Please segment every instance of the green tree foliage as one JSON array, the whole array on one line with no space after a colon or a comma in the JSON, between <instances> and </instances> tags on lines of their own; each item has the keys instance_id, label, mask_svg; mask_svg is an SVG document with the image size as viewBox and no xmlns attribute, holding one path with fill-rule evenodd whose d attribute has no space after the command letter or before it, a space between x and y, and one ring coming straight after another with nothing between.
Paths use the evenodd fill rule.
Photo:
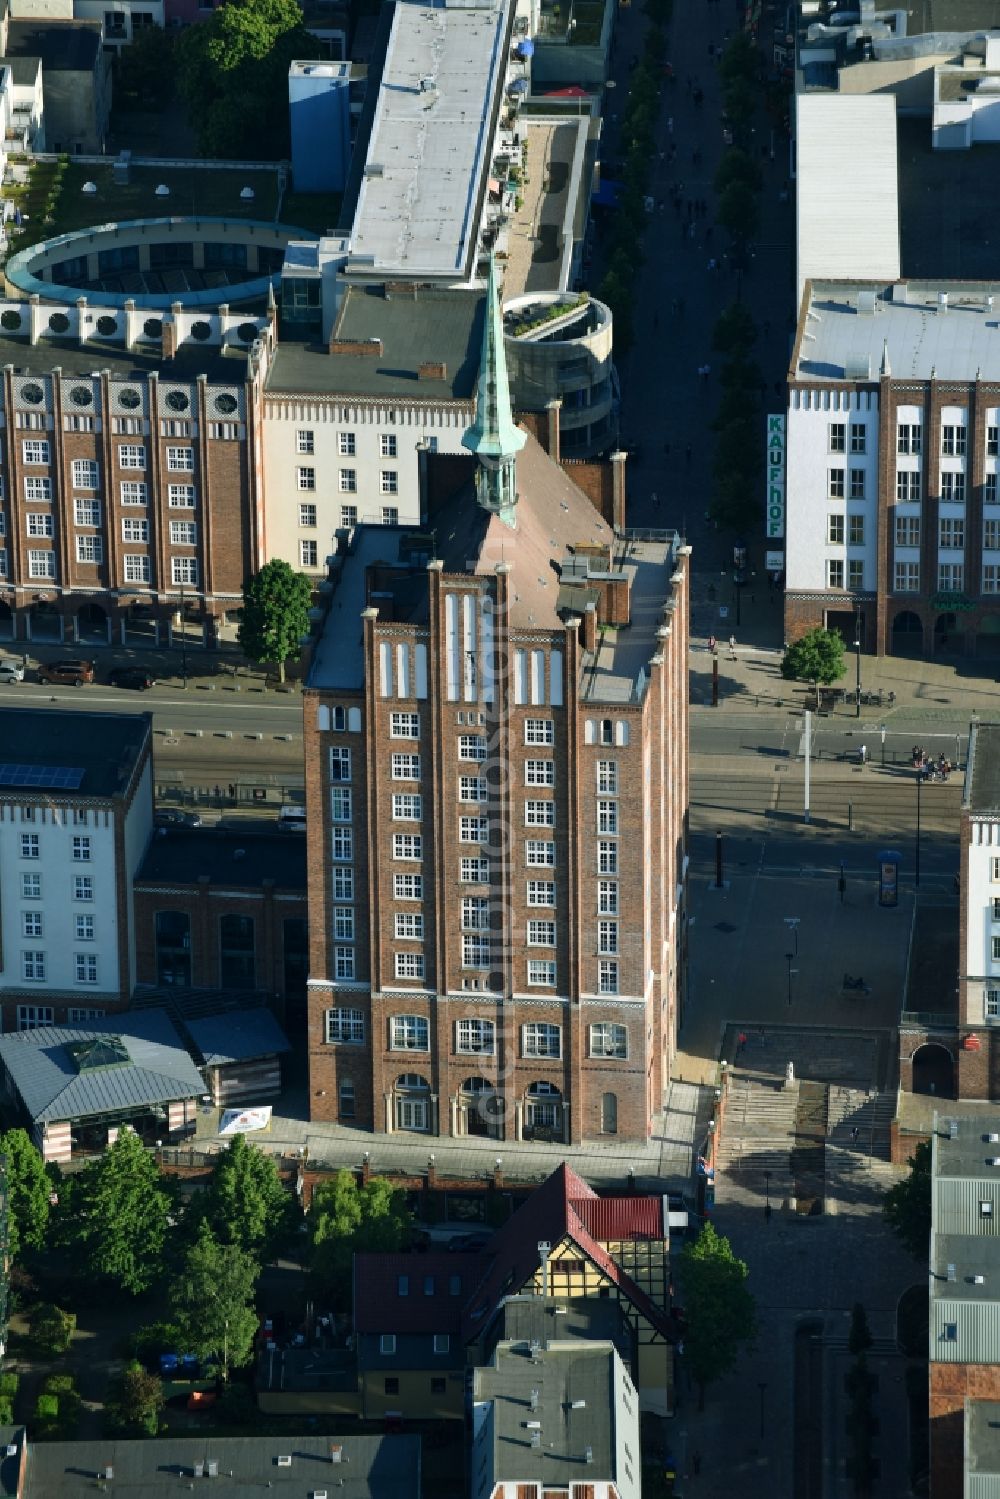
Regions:
<instances>
[{"instance_id":1,"label":"green tree foliage","mask_svg":"<svg viewBox=\"0 0 1000 1499\"><path fill-rule=\"evenodd\" d=\"M232 0L216 8L209 19L183 31L177 41L177 81L203 154L233 158L280 158L289 155L287 80L290 62L297 57L309 57L315 54L315 41L304 28L302 10L296 0Z\"/></svg>"},{"instance_id":2,"label":"green tree foliage","mask_svg":"<svg viewBox=\"0 0 1000 1499\"><path fill-rule=\"evenodd\" d=\"M756 47L750 35L745 30L737 30L724 49L719 68L720 79L725 87L736 81L751 83L757 78L760 70L760 58Z\"/></svg>"},{"instance_id":3,"label":"green tree foliage","mask_svg":"<svg viewBox=\"0 0 1000 1499\"><path fill-rule=\"evenodd\" d=\"M175 34L153 24L136 30L131 44L120 51L114 63L114 94L116 107L137 110L162 109L169 101L173 92L175 73Z\"/></svg>"},{"instance_id":4,"label":"green tree foliage","mask_svg":"<svg viewBox=\"0 0 1000 1499\"><path fill-rule=\"evenodd\" d=\"M272 1259L289 1236L296 1208L296 1201L283 1186L275 1160L238 1134L217 1159L202 1207L204 1217L220 1244L236 1244L262 1263Z\"/></svg>"},{"instance_id":5,"label":"green tree foliage","mask_svg":"<svg viewBox=\"0 0 1000 1499\"><path fill-rule=\"evenodd\" d=\"M737 357L742 360L746 359L757 337L756 325L747 307L741 303L735 303L722 312L716 322L713 330L712 341L713 350L725 355Z\"/></svg>"},{"instance_id":6,"label":"green tree foliage","mask_svg":"<svg viewBox=\"0 0 1000 1499\"><path fill-rule=\"evenodd\" d=\"M136 1295L151 1289L161 1271L172 1197L162 1184L156 1165L133 1131L125 1129L99 1159L87 1166L78 1178L73 1195L77 1239L85 1267L95 1280L110 1280L122 1289Z\"/></svg>"},{"instance_id":7,"label":"green tree foliage","mask_svg":"<svg viewBox=\"0 0 1000 1499\"><path fill-rule=\"evenodd\" d=\"M681 1258L687 1325L685 1335L685 1356L692 1375L698 1383L703 1403L705 1386L719 1378L731 1368L741 1347L753 1341L756 1334L755 1301L747 1286L748 1272L746 1264L734 1256L729 1240L717 1233L712 1223L707 1222L696 1240L685 1247Z\"/></svg>"},{"instance_id":8,"label":"green tree foliage","mask_svg":"<svg viewBox=\"0 0 1000 1499\"><path fill-rule=\"evenodd\" d=\"M8 1198L8 1241L11 1260L18 1260L26 1251L42 1249L45 1243L52 1187L40 1155L23 1129L12 1129L0 1135L0 1154L5 1164Z\"/></svg>"},{"instance_id":9,"label":"green tree foliage","mask_svg":"<svg viewBox=\"0 0 1000 1499\"><path fill-rule=\"evenodd\" d=\"M136 1361L125 1367L110 1387L105 1406L108 1425L117 1436L155 1436L159 1428L159 1414L165 1403L163 1387L160 1379Z\"/></svg>"},{"instance_id":10,"label":"green tree foliage","mask_svg":"<svg viewBox=\"0 0 1000 1499\"><path fill-rule=\"evenodd\" d=\"M285 663L300 654L302 640L308 633L312 586L308 578L296 572L282 559L273 559L244 584L242 617L238 633L239 643L249 659L259 664L274 663L279 666L281 681L285 679ZM231 8L232 0L213 14L213 20ZM194 26L190 32L202 29Z\"/></svg>"},{"instance_id":11,"label":"green tree foliage","mask_svg":"<svg viewBox=\"0 0 1000 1499\"><path fill-rule=\"evenodd\" d=\"M852 1309L851 1323L848 1340L848 1349L854 1355L861 1355L871 1348L873 1340L865 1309L861 1302L856 1302Z\"/></svg>"},{"instance_id":12,"label":"green tree foliage","mask_svg":"<svg viewBox=\"0 0 1000 1499\"><path fill-rule=\"evenodd\" d=\"M759 209L757 195L746 183L734 182L720 195L716 209L716 221L730 236L734 243L744 243L753 238L759 225Z\"/></svg>"},{"instance_id":13,"label":"green tree foliage","mask_svg":"<svg viewBox=\"0 0 1000 1499\"><path fill-rule=\"evenodd\" d=\"M717 169L714 181L715 192L720 195L733 185L744 185L755 193L760 191L762 186L762 174L759 166L748 152L738 147L732 147L724 154Z\"/></svg>"},{"instance_id":14,"label":"green tree foliage","mask_svg":"<svg viewBox=\"0 0 1000 1499\"><path fill-rule=\"evenodd\" d=\"M399 1251L409 1240L411 1218L403 1192L382 1178L371 1178L367 1184L359 1186L351 1172L340 1169L333 1178L322 1183L314 1193L308 1217L312 1268L315 1280L335 1306L350 1305L352 1258L356 1251Z\"/></svg>"},{"instance_id":15,"label":"green tree foliage","mask_svg":"<svg viewBox=\"0 0 1000 1499\"><path fill-rule=\"evenodd\" d=\"M839 679L845 673L844 642L838 631L831 631L817 627L807 633L787 648L781 663L781 674L784 679L804 681L827 685Z\"/></svg>"},{"instance_id":16,"label":"green tree foliage","mask_svg":"<svg viewBox=\"0 0 1000 1499\"><path fill-rule=\"evenodd\" d=\"M929 1240L931 1224L931 1147L928 1141L917 1145L911 1162L909 1175L886 1192L883 1205L886 1218L901 1241L915 1258L926 1260L929 1253Z\"/></svg>"},{"instance_id":17,"label":"green tree foliage","mask_svg":"<svg viewBox=\"0 0 1000 1499\"><path fill-rule=\"evenodd\" d=\"M53 1304L43 1303L33 1309L29 1318L29 1327L32 1340L40 1349L50 1356L55 1357L65 1352L69 1347L76 1325L76 1316Z\"/></svg>"},{"instance_id":18,"label":"green tree foliage","mask_svg":"<svg viewBox=\"0 0 1000 1499\"><path fill-rule=\"evenodd\" d=\"M169 1297L170 1313L185 1352L193 1352L203 1360L221 1356L223 1360L223 1375L227 1377L229 1367L242 1367L251 1361L258 1319L254 1306L255 1289L259 1274L259 1264L237 1244L219 1244L206 1221L201 1223L199 1231L170 1287Z\"/></svg>"}]
</instances>

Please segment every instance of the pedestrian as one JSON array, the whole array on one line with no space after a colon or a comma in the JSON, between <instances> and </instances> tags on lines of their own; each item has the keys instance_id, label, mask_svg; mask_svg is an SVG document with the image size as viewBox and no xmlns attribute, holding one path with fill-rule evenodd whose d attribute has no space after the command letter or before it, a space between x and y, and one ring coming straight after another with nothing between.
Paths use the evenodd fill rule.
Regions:
<instances>
[{"instance_id":1,"label":"pedestrian","mask_svg":"<svg viewBox=\"0 0 1000 1499\"><path fill-rule=\"evenodd\" d=\"M729 637L729 649L730 655L729 659L733 661L737 660L736 642L734 634Z\"/></svg>"},{"instance_id":2,"label":"pedestrian","mask_svg":"<svg viewBox=\"0 0 1000 1499\"><path fill-rule=\"evenodd\" d=\"M685 446L685 460L687 465L690 465L692 458L692 444L688 443Z\"/></svg>"},{"instance_id":3,"label":"pedestrian","mask_svg":"<svg viewBox=\"0 0 1000 1499\"><path fill-rule=\"evenodd\" d=\"M855 1144L858 1142L859 1134L859 1129L856 1125L851 1129L852 1140Z\"/></svg>"},{"instance_id":4,"label":"pedestrian","mask_svg":"<svg viewBox=\"0 0 1000 1499\"><path fill-rule=\"evenodd\" d=\"M674 131L674 120L671 115L667 120L667 130L669 135L673 135ZM662 159L662 152L661 157Z\"/></svg>"},{"instance_id":5,"label":"pedestrian","mask_svg":"<svg viewBox=\"0 0 1000 1499\"><path fill-rule=\"evenodd\" d=\"M738 1035L737 1057L745 1050L747 1043L747 1033L744 1031L740 1031Z\"/></svg>"},{"instance_id":6,"label":"pedestrian","mask_svg":"<svg viewBox=\"0 0 1000 1499\"><path fill-rule=\"evenodd\" d=\"M861 765L864 766L867 761L868 753L866 744L862 743L859 753L859 757Z\"/></svg>"},{"instance_id":7,"label":"pedestrian","mask_svg":"<svg viewBox=\"0 0 1000 1499\"><path fill-rule=\"evenodd\" d=\"M714 273L718 267L716 258L713 257L708 260L707 269L710 273Z\"/></svg>"},{"instance_id":8,"label":"pedestrian","mask_svg":"<svg viewBox=\"0 0 1000 1499\"><path fill-rule=\"evenodd\" d=\"M717 647L717 642L714 634L710 634L708 641L708 649L713 656L715 655Z\"/></svg>"}]
</instances>

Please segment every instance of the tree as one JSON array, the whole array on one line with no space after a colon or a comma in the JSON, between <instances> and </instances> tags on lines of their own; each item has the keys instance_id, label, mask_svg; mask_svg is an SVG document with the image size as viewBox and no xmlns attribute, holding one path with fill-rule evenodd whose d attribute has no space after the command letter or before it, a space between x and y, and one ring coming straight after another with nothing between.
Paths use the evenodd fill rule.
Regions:
<instances>
[{"instance_id":1,"label":"tree","mask_svg":"<svg viewBox=\"0 0 1000 1499\"><path fill-rule=\"evenodd\" d=\"M239 643L248 657L257 664L276 663L279 667L281 682L285 680L285 662L299 655L303 638L308 634L312 587L308 578L295 572L286 561L275 558L244 584L242 617L238 633ZM213 19L231 7L227 4L213 13ZM200 29L192 26L190 33Z\"/></svg>"},{"instance_id":2,"label":"tree","mask_svg":"<svg viewBox=\"0 0 1000 1499\"><path fill-rule=\"evenodd\" d=\"M260 1271L257 1262L237 1244L219 1244L207 1222L202 1222L196 1239L187 1252L169 1292L170 1312L185 1352L194 1352L202 1361L222 1355L224 1380L230 1367L242 1367L251 1360L258 1319L253 1303Z\"/></svg>"},{"instance_id":3,"label":"tree","mask_svg":"<svg viewBox=\"0 0 1000 1499\"><path fill-rule=\"evenodd\" d=\"M295 1202L282 1183L275 1160L238 1134L216 1162L202 1208L204 1217L220 1244L235 1244L261 1262L270 1261L286 1239L291 1228Z\"/></svg>"},{"instance_id":4,"label":"tree","mask_svg":"<svg viewBox=\"0 0 1000 1499\"><path fill-rule=\"evenodd\" d=\"M114 94L116 107L121 107L122 100L127 100L129 107L140 110L161 109L168 103L173 92L175 73L175 34L155 25L147 25L135 31L133 42L119 52L114 64Z\"/></svg>"},{"instance_id":5,"label":"tree","mask_svg":"<svg viewBox=\"0 0 1000 1499\"><path fill-rule=\"evenodd\" d=\"M409 1238L411 1220L403 1192L384 1179L375 1177L360 1187L352 1172L342 1169L331 1179L322 1183L314 1192L309 1214L312 1271L317 1281L331 1300L342 1306L350 1302L352 1258L355 1252L372 1251L393 1252L404 1248Z\"/></svg>"},{"instance_id":6,"label":"tree","mask_svg":"<svg viewBox=\"0 0 1000 1499\"><path fill-rule=\"evenodd\" d=\"M746 183L734 182L721 195L716 206L716 221L720 227L726 230L734 242L744 243L753 237L759 225L759 208L756 194Z\"/></svg>"},{"instance_id":7,"label":"tree","mask_svg":"<svg viewBox=\"0 0 1000 1499\"><path fill-rule=\"evenodd\" d=\"M177 40L177 84L204 155L244 158L280 158L289 155L287 76L292 59L314 55L315 41L304 28L302 10L296 0L232 0L216 8L209 19L185 30Z\"/></svg>"},{"instance_id":8,"label":"tree","mask_svg":"<svg viewBox=\"0 0 1000 1499\"><path fill-rule=\"evenodd\" d=\"M126 1128L98 1160L88 1165L79 1177L73 1196L77 1222L77 1238L87 1270L94 1279L110 1279L124 1290L138 1296L151 1288L161 1271L172 1198L163 1186L155 1163L133 1131Z\"/></svg>"},{"instance_id":9,"label":"tree","mask_svg":"<svg viewBox=\"0 0 1000 1499\"><path fill-rule=\"evenodd\" d=\"M115 1433L129 1436L142 1435L156 1436L159 1426L159 1413L165 1403L163 1387L160 1379L136 1361L125 1367L109 1389L105 1408L109 1423Z\"/></svg>"},{"instance_id":10,"label":"tree","mask_svg":"<svg viewBox=\"0 0 1000 1499\"><path fill-rule=\"evenodd\" d=\"M915 1258L926 1260L929 1254L929 1240L931 1225L931 1147L929 1142L921 1142L917 1146L911 1161L909 1175L886 1192L883 1205L886 1218L901 1241Z\"/></svg>"},{"instance_id":11,"label":"tree","mask_svg":"<svg viewBox=\"0 0 1000 1499\"><path fill-rule=\"evenodd\" d=\"M685 1354L690 1370L700 1389L700 1405L703 1409L705 1386L718 1378L731 1368L741 1347L753 1340L756 1334L756 1316L754 1299L747 1287L748 1267L734 1256L729 1240L716 1232L712 1222L706 1222L697 1239L686 1246L681 1256L686 1315Z\"/></svg>"},{"instance_id":12,"label":"tree","mask_svg":"<svg viewBox=\"0 0 1000 1499\"><path fill-rule=\"evenodd\" d=\"M713 350L728 356L733 356L742 360L746 359L757 337L757 330L752 315L743 303L734 303L720 314L713 329L712 342Z\"/></svg>"},{"instance_id":13,"label":"tree","mask_svg":"<svg viewBox=\"0 0 1000 1499\"><path fill-rule=\"evenodd\" d=\"M811 630L787 648L781 663L781 674L784 679L808 681L816 687L820 684L828 685L843 676L845 671L844 642L838 631L831 631L818 627Z\"/></svg>"},{"instance_id":14,"label":"tree","mask_svg":"<svg viewBox=\"0 0 1000 1499\"><path fill-rule=\"evenodd\" d=\"M51 1185L42 1158L23 1129L12 1129L0 1135L0 1155L3 1159L6 1175L8 1206L8 1243L11 1260L16 1260L27 1250L39 1250L44 1247L50 1208Z\"/></svg>"},{"instance_id":15,"label":"tree","mask_svg":"<svg viewBox=\"0 0 1000 1499\"><path fill-rule=\"evenodd\" d=\"M76 1325L76 1316L51 1303L43 1303L33 1309L28 1320L32 1340L51 1357L64 1353L69 1347Z\"/></svg>"},{"instance_id":16,"label":"tree","mask_svg":"<svg viewBox=\"0 0 1000 1499\"><path fill-rule=\"evenodd\" d=\"M748 152L738 147L733 147L726 151L721 160L716 172L713 185L717 194L723 194L731 185L738 184L747 186L754 192L759 192L762 186L762 175L760 167Z\"/></svg>"},{"instance_id":17,"label":"tree","mask_svg":"<svg viewBox=\"0 0 1000 1499\"><path fill-rule=\"evenodd\" d=\"M848 1348L851 1354L857 1356L862 1355L871 1348L873 1340L864 1306L860 1302L853 1304L851 1322L848 1340Z\"/></svg>"},{"instance_id":18,"label":"tree","mask_svg":"<svg viewBox=\"0 0 1000 1499\"><path fill-rule=\"evenodd\" d=\"M739 29L726 45L721 58L719 71L724 87L736 82L752 83L757 77L760 70L760 58L756 46L748 33Z\"/></svg>"}]
</instances>

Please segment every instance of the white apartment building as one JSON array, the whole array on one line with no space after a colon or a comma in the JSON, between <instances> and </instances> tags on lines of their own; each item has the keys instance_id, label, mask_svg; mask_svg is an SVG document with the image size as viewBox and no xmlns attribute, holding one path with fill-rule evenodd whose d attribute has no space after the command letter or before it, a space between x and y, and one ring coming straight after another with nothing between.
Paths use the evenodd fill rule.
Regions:
<instances>
[{"instance_id":1,"label":"white apartment building","mask_svg":"<svg viewBox=\"0 0 1000 1499\"><path fill-rule=\"evenodd\" d=\"M4 1030L83 1022L127 1005L135 981L136 965L132 883L152 836L151 720L148 715L87 714L87 735L80 734L79 714L6 707L0 709L0 737L4 758L0 766L0 1007Z\"/></svg>"},{"instance_id":2,"label":"white apartment building","mask_svg":"<svg viewBox=\"0 0 1000 1499\"><path fill-rule=\"evenodd\" d=\"M895 283L807 282L792 361L787 422L786 638L792 640L816 625L839 628L851 642L859 616L864 649L878 653L1000 655L1000 498L997 487L998 431L1000 424L1000 348L996 336L997 288L985 283L928 285Z\"/></svg>"}]
</instances>

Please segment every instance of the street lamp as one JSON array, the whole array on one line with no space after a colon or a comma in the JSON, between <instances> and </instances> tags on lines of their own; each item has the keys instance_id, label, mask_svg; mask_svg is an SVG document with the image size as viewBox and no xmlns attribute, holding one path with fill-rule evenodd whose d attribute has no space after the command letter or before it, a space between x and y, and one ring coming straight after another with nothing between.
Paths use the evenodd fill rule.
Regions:
<instances>
[{"instance_id":1,"label":"street lamp","mask_svg":"<svg viewBox=\"0 0 1000 1499\"><path fill-rule=\"evenodd\" d=\"M797 958L799 954L799 948L798 929L800 924L801 918L792 917L788 918L783 918L784 923L790 930L794 938L794 956Z\"/></svg>"},{"instance_id":2,"label":"street lamp","mask_svg":"<svg viewBox=\"0 0 1000 1499\"><path fill-rule=\"evenodd\" d=\"M860 604L855 604L855 634L854 647L856 654L856 717L860 719L861 709L861 617Z\"/></svg>"},{"instance_id":3,"label":"street lamp","mask_svg":"<svg viewBox=\"0 0 1000 1499\"><path fill-rule=\"evenodd\" d=\"M887 731L884 725L880 727L881 751L881 766L884 770L885 764L885 748Z\"/></svg>"},{"instance_id":4,"label":"street lamp","mask_svg":"<svg viewBox=\"0 0 1000 1499\"><path fill-rule=\"evenodd\" d=\"M793 974L792 963L795 955L792 951L785 954L787 965L787 1002L789 1007L791 1007L792 1001L792 978Z\"/></svg>"}]
</instances>

